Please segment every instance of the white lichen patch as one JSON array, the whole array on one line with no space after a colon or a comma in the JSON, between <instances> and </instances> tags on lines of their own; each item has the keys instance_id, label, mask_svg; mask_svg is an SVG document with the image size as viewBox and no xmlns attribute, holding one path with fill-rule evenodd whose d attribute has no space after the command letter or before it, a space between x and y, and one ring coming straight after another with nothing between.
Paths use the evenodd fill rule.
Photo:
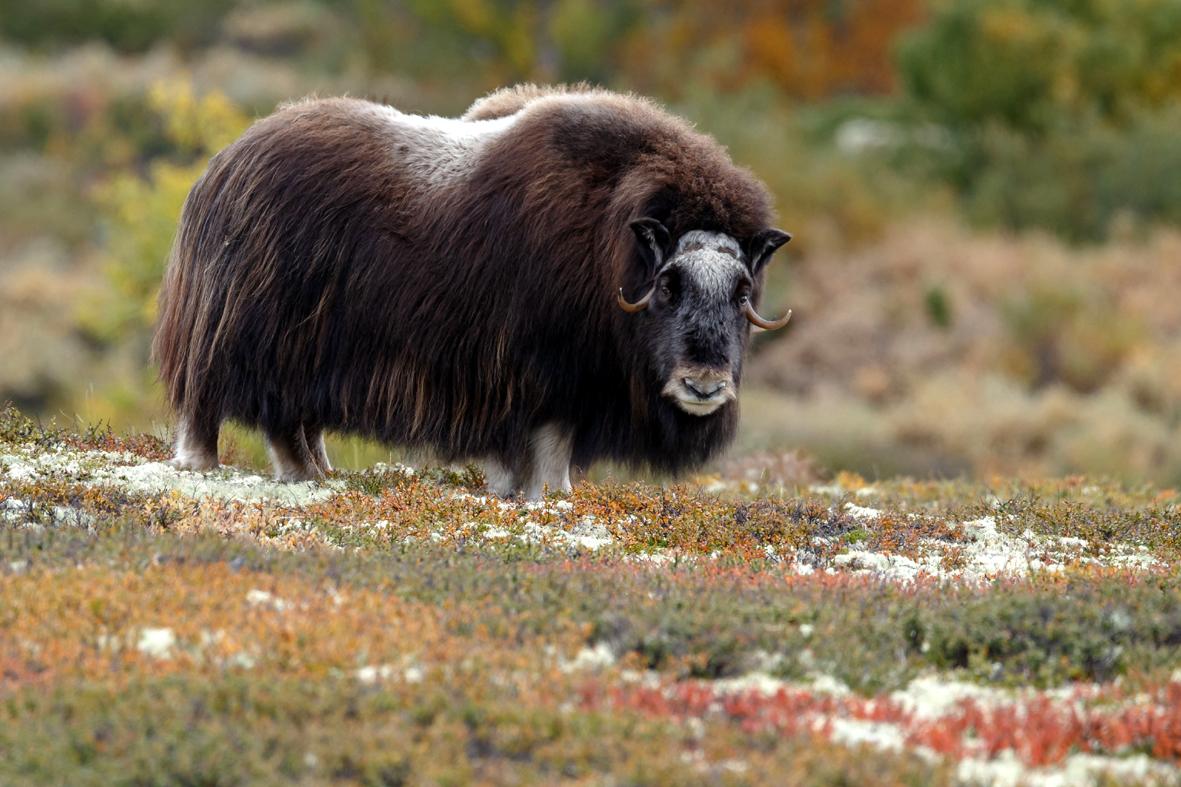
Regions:
<instances>
[{"instance_id":1,"label":"white lichen patch","mask_svg":"<svg viewBox=\"0 0 1181 787\"><path fill-rule=\"evenodd\" d=\"M499 524L488 524L472 520L452 529L443 521L424 537L436 542L445 541L458 534L467 542L503 543L512 540L524 544L563 549L574 548L593 552L614 546L617 542L607 527L592 515L576 516L574 503L564 500L527 501L505 500L459 491L446 493L451 498L493 508ZM361 530L375 535L383 533L390 527L388 521L381 520L360 526ZM402 540L413 542L416 538L408 537Z\"/></svg>"},{"instance_id":2,"label":"white lichen patch","mask_svg":"<svg viewBox=\"0 0 1181 787\"><path fill-rule=\"evenodd\" d=\"M176 637L171 628L163 627L149 627L140 630L136 643L136 648L140 653L155 659L161 660L170 658L177 643Z\"/></svg>"},{"instance_id":3,"label":"white lichen patch","mask_svg":"<svg viewBox=\"0 0 1181 787\"><path fill-rule=\"evenodd\" d=\"M283 599L276 596L268 591L257 589L251 589L246 595L246 602L250 607L270 609L277 612L283 612L289 608L289 603Z\"/></svg>"},{"instance_id":4,"label":"white lichen patch","mask_svg":"<svg viewBox=\"0 0 1181 787\"><path fill-rule=\"evenodd\" d=\"M47 506L15 498L0 499L0 523L20 528L36 530L46 526L61 526L88 529L94 525L94 517L78 508L67 506Z\"/></svg>"},{"instance_id":5,"label":"white lichen patch","mask_svg":"<svg viewBox=\"0 0 1181 787\"><path fill-rule=\"evenodd\" d=\"M33 481L45 478L76 480L88 480L95 473L116 467L141 463L145 460L130 452L114 452L98 450L83 451L65 446L44 447L40 446L19 446L11 448L12 453L0 454L0 475L18 481Z\"/></svg>"},{"instance_id":6,"label":"white lichen patch","mask_svg":"<svg viewBox=\"0 0 1181 787\"><path fill-rule=\"evenodd\" d=\"M394 669L391 665L383 664L381 665L367 665L356 670L355 675L358 681L367 684L372 684L391 679L395 673Z\"/></svg>"},{"instance_id":7,"label":"white lichen patch","mask_svg":"<svg viewBox=\"0 0 1181 787\"><path fill-rule=\"evenodd\" d=\"M810 548L779 552L769 544L763 551L768 560L782 563L798 574L849 572L904 583L926 578L952 582L980 582L998 578L1020 578L1036 573L1059 572L1073 566L1086 565L1148 571L1163 565L1146 547L1126 544L1093 544L1082 538L1005 532L993 516L959 524L953 537L917 538L906 551L866 548L864 534L881 527L922 523L919 515L889 516L890 512L859 503L878 494L871 486L850 490L836 487L811 490L840 496L833 510L853 521L861 539L832 555L841 537L815 538ZM314 517L304 521L297 510L345 491L346 481L283 483L228 467L205 473L179 471L165 463L148 461L132 453L26 445L6 448L0 456L0 479L21 482L54 481L121 490L129 494L164 495L190 499L274 504L291 510L258 537L298 545L317 544L341 548L340 535L355 534L389 540L389 521L335 523L331 534ZM633 517L601 521L571 500L555 499L525 502L439 489L440 496L463 501L478 509L459 529L445 520L402 535L401 539L500 545L518 543L560 550L609 553L621 550L619 534L630 527ZM69 526L89 529L95 520L79 508L45 506L0 496L0 523L24 527ZM629 549L624 558L653 565L726 556L721 552L708 556L656 549L635 554ZM404 465L378 465L373 471L413 477L416 471Z\"/></svg>"},{"instance_id":8,"label":"white lichen patch","mask_svg":"<svg viewBox=\"0 0 1181 787\"><path fill-rule=\"evenodd\" d=\"M609 546L614 543L614 539L606 527L601 524L597 523L593 515L588 515L581 518L566 534L567 540L571 543L590 550L597 550Z\"/></svg>"},{"instance_id":9,"label":"white lichen patch","mask_svg":"<svg viewBox=\"0 0 1181 787\"><path fill-rule=\"evenodd\" d=\"M1177 785L1181 776L1177 769L1142 754L1117 756L1074 753L1056 765L1034 768L1023 763L1012 750L1005 749L993 757L966 757L956 763L954 782L965 787L1086 787L1101 784L1154 785ZM898 752L907 748L906 730L902 725L885 722L874 722L856 719L818 717L813 722L814 729L827 729L831 741L850 747L867 746L881 751ZM940 755L924 747L917 747L912 750L926 760L937 761Z\"/></svg>"},{"instance_id":10,"label":"white lichen patch","mask_svg":"<svg viewBox=\"0 0 1181 787\"><path fill-rule=\"evenodd\" d=\"M559 661L558 667L562 672L569 673L583 671L597 671L613 666L616 662L616 657L611 647L605 642L600 642L591 647L583 647L571 660Z\"/></svg>"},{"instance_id":11,"label":"white lichen patch","mask_svg":"<svg viewBox=\"0 0 1181 787\"><path fill-rule=\"evenodd\" d=\"M165 463L148 462L143 464L111 469L97 478L94 482L119 486L132 492L152 494L175 491L192 498L215 498L240 501L269 500L292 506L301 506L328 499L342 490L341 484L330 481L320 483L314 482L284 483L227 467L204 473L176 470Z\"/></svg>"},{"instance_id":12,"label":"white lichen patch","mask_svg":"<svg viewBox=\"0 0 1181 787\"><path fill-rule=\"evenodd\" d=\"M855 519L862 520L876 520L881 516L881 512L877 509L861 506L850 502L845 505L845 512Z\"/></svg>"},{"instance_id":13,"label":"white lichen patch","mask_svg":"<svg viewBox=\"0 0 1181 787\"><path fill-rule=\"evenodd\" d=\"M46 480L68 481L89 486L115 487L134 494L160 494L174 491L194 499L209 498L244 501L267 500L293 506L301 506L327 499L341 491L344 485L337 481L290 483L283 483L228 467L204 473L177 470L166 463L149 461L128 452L86 451L64 447L46 448L29 446L15 448L12 453L0 454L0 477L23 482Z\"/></svg>"},{"instance_id":14,"label":"white lichen patch","mask_svg":"<svg viewBox=\"0 0 1181 787\"><path fill-rule=\"evenodd\" d=\"M897 725L881 722L873 722L856 719L835 718L829 721L829 734L832 741L848 746L867 745L883 751L900 751L905 747L906 739L903 730Z\"/></svg>"},{"instance_id":15,"label":"white lichen patch","mask_svg":"<svg viewBox=\"0 0 1181 787\"><path fill-rule=\"evenodd\" d=\"M401 666L390 664L365 665L355 670L352 675L362 684L374 684L391 681L398 680L408 684L418 684L422 682L425 676L425 669L417 663L413 656L403 657Z\"/></svg>"},{"instance_id":16,"label":"white lichen patch","mask_svg":"<svg viewBox=\"0 0 1181 787\"><path fill-rule=\"evenodd\" d=\"M574 547L591 551L597 551L614 544L615 540L604 526L595 523L591 515L577 521L568 529L553 525L542 524L527 518L520 520L520 529L515 535L522 543L543 545L560 548Z\"/></svg>"},{"instance_id":17,"label":"white lichen patch","mask_svg":"<svg viewBox=\"0 0 1181 787\"><path fill-rule=\"evenodd\" d=\"M802 719L813 732L839 744L895 752L908 750L933 763L946 756L913 741L912 732L950 719L969 705L976 708L1017 707L1048 700L1062 708L1065 715L1090 696L1099 696L1102 687L1097 684L1069 685L1050 690L997 688L972 684L935 674L921 676L901 689L873 700L859 700L844 682L826 674L814 673L805 681L785 681L759 670L734 678L711 681L708 685L716 697L737 694L760 694L769 698L782 694L822 695L838 700L831 710L803 711ZM1027 766L1011 748L989 753L970 731L963 740L964 749L955 765L955 782L966 785L1037 785L1041 787L1069 787L1105 783L1162 785L1181 783L1181 770L1142 754L1108 755L1074 753L1056 765L1043 767ZM658 672L623 672L620 676L624 682L662 689L671 695L677 685L664 682ZM568 665L579 663L593 670L595 660L586 651ZM709 704L706 716L723 712L720 700Z\"/></svg>"},{"instance_id":18,"label":"white lichen patch","mask_svg":"<svg viewBox=\"0 0 1181 787\"><path fill-rule=\"evenodd\" d=\"M962 538L954 541L929 538L920 539L914 556L851 548L833 557L832 569L872 575L888 581L911 582L924 577L953 582L977 582L1000 578L1021 578L1037 572L1057 573L1073 565L1092 565L1146 570L1161 567L1162 563L1143 546L1117 543L1104 545L1101 550L1092 550L1090 542L1082 538L1043 536L1028 530L1017 536L999 530L995 517L986 517L961 524ZM811 565L803 573L811 573ZM864 523L869 517L859 517Z\"/></svg>"},{"instance_id":19,"label":"white lichen patch","mask_svg":"<svg viewBox=\"0 0 1181 787\"><path fill-rule=\"evenodd\" d=\"M714 681L713 686L716 692L723 694L741 694L752 692L768 695L772 695L782 690L798 690L805 685L786 681L760 670L755 670L735 677L718 679Z\"/></svg>"},{"instance_id":20,"label":"white lichen patch","mask_svg":"<svg viewBox=\"0 0 1181 787\"><path fill-rule=\"evenodd\" d=\"M1149 785L1176 785L1179 777L1177 770L1141 754L1117 757L1078 753L1070 755L1060 765L1043 768L1027 768L1010 750L993 759L970 758L959 761L956 770L956 780L963 785L989 785L993 787L1085 787L1102 783Z\"/></svg>"}]
</instances>

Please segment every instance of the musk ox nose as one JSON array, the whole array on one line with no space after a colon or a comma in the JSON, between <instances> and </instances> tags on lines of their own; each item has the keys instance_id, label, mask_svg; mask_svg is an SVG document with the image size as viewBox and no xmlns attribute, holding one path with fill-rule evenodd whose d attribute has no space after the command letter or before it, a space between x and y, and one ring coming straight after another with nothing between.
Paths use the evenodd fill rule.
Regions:
<instances>
[{"instance_id":1,"label":"musk ox nose","mask_svg":"<svg viewBox=\"0 0 1181 787\"><path fill-rule=\"evenodd\" d=\"M674 404L682 410L695 416L706 416L716 411L727 403L736 399L735 383L730 371L695 365L691 366L685 365L676 368L664 387L662 394L672 400Z\"/></svg>"},{"instance_id":2,"label":"musk ox nose","mask_svg":"<svg viewBox=\"0 0 1181 787\"><path fill-rule=\"evenodd\" d=\"M709 399L729 386L730 382L728 378L722 378L712 375L701 377L684 377L682 381L686 388L701 399Z\"/></svg>"}]
</instances>

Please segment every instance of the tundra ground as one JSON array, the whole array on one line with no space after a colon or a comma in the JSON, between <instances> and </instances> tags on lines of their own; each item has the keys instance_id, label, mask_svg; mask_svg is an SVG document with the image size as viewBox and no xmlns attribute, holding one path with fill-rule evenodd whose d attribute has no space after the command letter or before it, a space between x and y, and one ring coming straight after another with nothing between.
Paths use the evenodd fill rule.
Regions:
<instances>
[{"instance_id":1,"label":"tundra ground","mask_svg":"<svg viewBox=\"0 0 1181 787\"><path fill-rule=\"evenodd\" d=\"M701 477L676 485L582 483L568 498L523 505L482 496L476 472L389 466L338 475L325 484L279 485L231 468L204 475L172 471L160 442L94 431L81 435L36 426L10 409L0 415L0 781L6 784L503 783L1064 784L1181 783L1181 532L1177 493L1070 479L1037 483L893 481L868 485L854 475L789 489L768 477Z\"/></svg>"}]
</instances>

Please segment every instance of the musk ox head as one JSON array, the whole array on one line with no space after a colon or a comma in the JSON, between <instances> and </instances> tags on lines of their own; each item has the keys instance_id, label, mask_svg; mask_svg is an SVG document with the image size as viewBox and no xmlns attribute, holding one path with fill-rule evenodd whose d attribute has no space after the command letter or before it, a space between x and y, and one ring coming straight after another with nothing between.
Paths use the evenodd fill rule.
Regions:
<instances>
[{"instance_id":1,"label":"musk ox head","mask_svg":"<svg viewBox=\"0 0 1181 787\"><path fill-rule=\"evenodd\" d=\"M643 217L630 223L638 244L637 259L644 269L641 279L650 283L639 301L629 302L621 288L618 299L619 306L639 322L637 333L643 343L663 396L683 412L706 418L735 400L744 352L751 324L770 331L785 326L791 313L776 321L767 320L757 315L752 302L760 273L775 250L791 239L790 234L777 229L766 229L743 243L724 233L700 230L689 231L674 240L660 220Z\"/></svg>"}]
</instances>

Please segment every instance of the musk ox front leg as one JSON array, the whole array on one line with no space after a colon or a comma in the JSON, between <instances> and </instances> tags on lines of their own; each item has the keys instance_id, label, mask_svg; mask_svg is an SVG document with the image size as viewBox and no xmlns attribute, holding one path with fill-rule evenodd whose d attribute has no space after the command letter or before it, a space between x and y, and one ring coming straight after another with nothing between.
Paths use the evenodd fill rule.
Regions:
<instances>
[{"instance_id":1,"label":"musk ox front leg","mask_svg":"<svg viewBox=\"0 0 1181 787\"><path fill-rule=\"evenodd\" d=\"M177 427L175 445L175 457L167 463L177 470L205 471L217 468L218 464L217 448L219 431L219 425L216 420L206 419L186 415L182 417Z\"/></svg>"},{"instance_id":2,"label":"musk ox front leg","mask_svg":"<svg viewBox=\"0 0 1181 787\"><path fill-rule=\"evenodd\" d=\"M511 497L517 490L516 478L511 468L496 458L487 457L478 462L485 476L485 486L489 492L499 497L506 498Z\"/></svg>"},{"instance_id":3,"label":"musk ox front leg","mask_svg":"<svg viewBox=\"0 0 1181 787\"><path fill-rule=\"evenodd\" d=\"M529 500L539 500L547 490L553 492L569 493L572 489L570 478L570 465L573 448L573 435L566 429L556 424L547 424L536 430L530 438L530 461L522 485L523 496Z\"/></svg>"},{"instance_id":4,"label":"musk ox front leg","mask_svg":"<svg viewBox=\"0 0 1181 787\"><path fill-rule=\"evenodd\" d=\"M281 430L267 430L268 451L273 465L276 480L287 482L315 480L322 478L331 470L324 448L322 434L318 429L302 426Z\"/></svg>"}]
</instances>

